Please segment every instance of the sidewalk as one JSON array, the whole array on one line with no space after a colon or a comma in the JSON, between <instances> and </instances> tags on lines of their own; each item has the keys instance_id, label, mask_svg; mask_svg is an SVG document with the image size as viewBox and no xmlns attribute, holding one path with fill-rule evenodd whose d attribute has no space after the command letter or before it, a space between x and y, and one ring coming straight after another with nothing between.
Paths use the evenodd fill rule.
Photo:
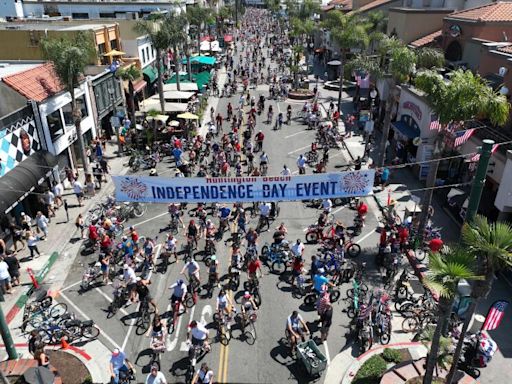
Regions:
<instances>
[{"instance_id":1,"label":"sidewalk","mask_svg":"<svg viewBox=\"0 0 512 384\"><path fill-rule=\"evenodd\" d=\"M49 291L52 296L56 297L66 277L66 271L70 268L79 250L81 242L80 234L74 224L75 220L79 213L85 214L89 209L106 196L114 192L114 185L110 181L103 184L101 189L96 191L96 196L84 200L84 207L79 207L71 189L65 189L63 198L69 202L69 222L63 207L57 210L49 225L49 234L47 240L38 242L38 247L42 255L32 260L27 260L29 255L28 247L17 254L21 264L20 273L20 286L14 288L13 293L4 295L5 301L2 305L9 326L12 331L19 325L21 316L20 312L28 298L28 294L33 286L27 270L29 268L33 270L35 275L43 282L42 286ZM126 158L116 156L113 151L117 150L117 143L107 143L105 156L109 161L110 170L111 174L120 175L126 174L128 168L123 166ZM2 347L0 358L5 358L5 351ZM80 179L84 178L82 172Z\"/></svg>"}]
</instances>

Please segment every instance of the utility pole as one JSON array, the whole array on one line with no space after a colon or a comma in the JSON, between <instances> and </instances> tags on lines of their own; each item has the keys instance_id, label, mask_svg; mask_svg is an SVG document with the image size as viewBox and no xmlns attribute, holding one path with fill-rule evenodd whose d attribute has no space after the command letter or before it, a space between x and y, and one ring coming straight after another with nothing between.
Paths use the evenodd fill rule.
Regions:
<instances>
[{"instance_id":1,"label":"utility pole","mask_svg":"<svg viewBox=\"0 0 512 384\"><path fill-rule=\"evenodd\" d=\"M14 360L19 357L17 352L10 332L3 312L2 306L0 304L0 333L8 355L8 360ZM3 295L0 301L3 301Z\"/></svg>"},{"instance_id":2,"label":"utility pole","mask_svg":"<svg viewBox=\"0 0 512 384\"><path fill-rule=\"evenodd\" d=\"M487 172L488 165L492 154L492 149L495 142L489 139L484 139L483 142L480 156L472 186L469 198L468 206L465 217L465 222L471 222L476 215L478 210Z\"/></svg>"},{"instance_id":3,"label":"utility pole","mask_svg":"<svg viewBox=\"0 0 512 384\"><path fill-rule=\"evenodd\" d=\"M238 25L238 0L235 0L235 26L237 29Z\"/></svg>"}]
</instances>

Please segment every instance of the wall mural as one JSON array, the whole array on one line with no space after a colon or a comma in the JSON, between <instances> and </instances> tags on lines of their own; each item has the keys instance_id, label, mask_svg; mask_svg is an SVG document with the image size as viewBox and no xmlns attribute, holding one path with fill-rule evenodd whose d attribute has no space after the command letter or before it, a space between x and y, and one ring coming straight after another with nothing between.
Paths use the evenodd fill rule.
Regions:
<instances>
[{"instance_id":1,"label":"wall mural","mask_svg":"<svg viewBox=\"0 0 512 384\"><path fill-rule=\"evenodd\" d=\"M21 162L40 149L40 140L38 135L33 117L26 117L18 120L14 123L0 131L0 177L4 175L16 167Z\"/></svg>"}]
</instances>

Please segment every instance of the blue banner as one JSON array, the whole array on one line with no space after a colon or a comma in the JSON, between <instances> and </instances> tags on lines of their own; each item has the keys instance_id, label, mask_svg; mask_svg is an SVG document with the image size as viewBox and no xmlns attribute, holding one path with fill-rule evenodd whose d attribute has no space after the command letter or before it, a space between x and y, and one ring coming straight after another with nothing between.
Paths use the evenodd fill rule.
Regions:
<instances>
[{"instance_id":1,"label":"blue banner","mask_svg":"<svg viewBox=\"0 0 512 384\"><path fill-rule=\"evenodd\" d=\"M374 182L375 170L370 170L349 172L327 173L308 175L256 177L217 177L195 178L174 178L135 176L113 176L116 200L121 201L166 203L177 202L227 202L282 201L289 201L341 197L365 196L371 194Z\"/></svg>"}]
</instances>

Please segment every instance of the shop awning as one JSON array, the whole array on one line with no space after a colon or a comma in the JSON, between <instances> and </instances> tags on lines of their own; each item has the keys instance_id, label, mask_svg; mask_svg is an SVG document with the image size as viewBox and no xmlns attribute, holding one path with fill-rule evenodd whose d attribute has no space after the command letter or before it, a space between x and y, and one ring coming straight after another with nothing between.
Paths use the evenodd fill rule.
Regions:
<instances>
[{"instance_id":1,"label":"shop awning","mask_svg":"<svg viewBox=\"0 0 512 384\"><path fill-rule=\"evenodd\" d=\"M214 65L216 63L216 59L213 57L201 55L199 56L191 57L190 61L192 65L193 64L212 65ZM182 64L186 64L187 60L186 59L182 59Z\"/></svg>"},{"instance_id":2,"label":"shop awning","mask_svg":"<svg viewBox=\"0 0 512 384\"><path fill-rule=\"evenodd\" d=\"M148 78L149 82L150 83L151 83L155 82L158 77L157 69L150 65L143 69L143 75L144 75Z\"/></svg>"},{"instance_id":3,"label":"shop awning","mask_svg":"<svg viewBox=\"0 0 512 384\"><path fill-rule=\"evenodd\" d=\"M198 89L202 89L204 85L208 83L210 79L211 75L209 71L205 71L195 74L192 75L193 80L197 85ZM180 76L180 85L186 84L191 82L188 79L188 75L185 74ZM171 78L166 81L166 84L169 84L176 83L176 77L174 74ZM187 89L183 88L182 91Z\"/></svg>"},{"instance_id":4,"label":"shop awning","mask_svg":"<svg viewBox=\"0 0 512 384\"><path fill-rule=\"evenodd\" d=\"M0 178L0 195L2 196L0 200L0 213L8 213L18 202L22 200L41 183L43 182L45 177L50 174L57 163L57 158L47 151L42 150L35 153L20 163L12 170Z\"/></svg>"},{"instance_id":5,"label":"shop awning","mask_svg":"<svg viewBox=\"0 0 512 384\"><path fill-rule=\"evenodd\" d=\"M180 85L181 91L189 91L196 92L198 91L198 87L196 83L190 82L180 82ZM176 91L177 89L177 85L174 81L174 83L165 83L163 86L163 90L164 92L169 91Z\"/></svg>"},{"instance_id":6,"label":"shop awning","mask_svg":"<svg viewBox=\"0 0 512 384\"><path fill-rule=\"evenodd\" d=\"M160 113L160 103L158 98L150 98L145 100L141 103L140 108L141 111L146 113L152 110L159 111ZM188 103L180 103L164 102L164 113L170 113L183 112L187 111Z\"/></svg>"},{"instance_id":7,"label":"shop awning","mask_svg":"<svg viewBox=\"0 0 512 384\"><path fill-rule=\"evenodd\" d=\"M168 101L187 100L187 101L194 96L195 92L175 91L165 91L164 94L164 98Z\"/></svg>"},{"instance_id":8,"label":"shop awning","mask_svg":"<svg viewBox=\"0 0 512 384\"><path fill-rule=\"evenodd\" d=\"M233 36L228 34L224 36L224 41L227 43L229 43L233 41Z\"/></svg>"},{"instance_id":9,"label":"shop awning","mask_svg":"<svg viewBox=\"0 0 512 384\"><path fill-rule=\"evenodd\" d=\"M138 82L133 83L134 93L138 93L140 92L146 87L147 83L147 82L143 80L136 81Z\"/></svg>"},{"instance_id":10,"label":"shop awning","mask_svg":"<svg viewBox=\"0 0 512 384\"><path fill-rule=\"evenodd\" d=\"M397 121L392 123L393 127L397 129L401 134L405 136L409 139L413 139L421 135L419 130L412 127L402 121Z\"/></svg>"}]
</instances>

